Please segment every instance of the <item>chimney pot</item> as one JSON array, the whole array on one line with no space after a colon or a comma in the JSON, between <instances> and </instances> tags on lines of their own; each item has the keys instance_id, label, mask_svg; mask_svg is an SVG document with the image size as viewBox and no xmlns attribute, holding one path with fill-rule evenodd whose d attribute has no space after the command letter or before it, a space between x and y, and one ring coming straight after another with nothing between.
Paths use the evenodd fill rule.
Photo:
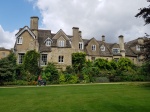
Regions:
<instances>
[{"instance_id":1,"label":"chimney pot","mask_svg":"<svg viewBox=\"0 0 150 112\"><path fill-rule=\"evenodd\" d=\"M105 37L106 36L102 35L102 41L105 42Z\"/></svg>"}]
</instances>

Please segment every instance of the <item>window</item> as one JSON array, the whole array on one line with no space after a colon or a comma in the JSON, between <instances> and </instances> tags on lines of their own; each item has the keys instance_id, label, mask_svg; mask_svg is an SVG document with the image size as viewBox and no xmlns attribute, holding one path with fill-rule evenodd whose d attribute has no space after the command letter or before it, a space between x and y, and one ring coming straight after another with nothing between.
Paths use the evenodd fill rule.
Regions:
<instances>
[{"instance_id":1,"label":"window","mask_svg":"<svg viewBox=\"0 0 150 112\"><path fill-rule=\"evenodd\" d=\"M103 45L100 47L101 51L105 51L105 46Z\"/></svg>"},{"instance_id":2,"label":"window","mask_svg":"<svg viewBox=\"0 0 150 112\"><path fill-rule=\"evenodd\" d=\"M114 58L114 61L117 62L118 62L119 58Z\"/></svg>"},{"instance_id":3,"label":"window","mask_svg":"<svg viewBox=\"0 0 150 112\"><path fill-rule=\"evenodd\" d=\"M120 53L120 49L118 48L113 48L112 51L115 55L116 54Z\"/></svg>"},{"instance_id":4,"label":"window","mask_svg":"<svg viewBox=\"0 0 150 112\"><path fill-rule=\"evenodd\" d=\"M47 65L47 54L41 54L41 65Z\"/></svg>"},{"instance_id":5,"label":"window","mask_svg":"<svg viewBox=\"0 0 150 112\"><path fill-rule=\"evenodd\" d=\"M21 64L23 63L23 58L25 54L23 53L19 53L18 56L19 56L18 60L19 58L18 63Z\"/></svg>"},{"instance_id":6,"label":"window","mask_svg":"<svg viewBox=\"0 0 150 112\"><path fill-rule=\"evenodd\" d=\"M83 49L83 42L79 42L79 49Z\"/></svg>"},{"instance_id":7,"label":"window","mask_svg":"<svg viewBox=\"0 0 150 112\"><path fill-rule=\"evenodd\" d=\"M91 60L94 61L95 59L95 57L91 57Z\"/></svg>"},{"instance_id":8,"label":"window","mask_svg":"<svg viewBox=\"0 0 150 112\"><path fill-rule=\"evenodd\" d=\"M96 51L96 45L92 45L92 51Z\"/></svg>"},{"instance_id":9,"label":"window","mask_svg":"<svg viewBox=\"0 0 150 112\"><path fill-rule=\"evenodd\" d=\"M22 44L23 40L23 38L22 37L18 37L17 40L17 44Z\"/></svg>"},{"instance_id":10,"label":"window","mask_svg":"<svg viewBox=\"0 0 150 112\"><path fill-rule=\"evenodd\" d=\"M51 46L51 40L47 40L46 42L46 46Z\"/></svg>"},{"instance_id":11,"label":"window","mask_svg":"<svg viewBox=\"0 0 150 112\"><path fill-rule=\"evenodd\" d=\"M64 47L64 40L59 40L58 43L59 48L60 47Z\"/></svg>"},{"instance_id":12,"label":"window","mask_svg":"<svg viewBox=\"0 0 150 112\"><path fill-rule=\"evenodd\" d=\"M140 45L136 45L136 50L139 51L140 51Z\"/></svg>"},{"instance_id":13,"label":"window","mask_svg":"<svg viewBox=\"0 0 150 112\"><path fill-rule=\"evenodd\" d=\"M58 60L59 63L63 63L64 61L64 56L60 56L59 55Z\"/></svg>"}]
</instances>

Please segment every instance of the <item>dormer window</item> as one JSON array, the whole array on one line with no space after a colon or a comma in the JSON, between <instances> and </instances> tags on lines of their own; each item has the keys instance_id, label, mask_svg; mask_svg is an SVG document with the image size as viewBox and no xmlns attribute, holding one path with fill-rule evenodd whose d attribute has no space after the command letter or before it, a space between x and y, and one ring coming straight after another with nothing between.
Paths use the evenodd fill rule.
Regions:
<instances>
[{"instance_id":1,"label":"dormer window","mask_svg":"<svg viewBox=\"0 0 150 112\"><path fill-rule=\"evenodd\" d=\"M136 50L139 51L140 51L140 45L136 45Z\"/></svg>"},{"instance_id":2,"label":"dormer window","mask_svg":"<svg viewBox=\"0 0 150 112\"><path fill-rule=\"evenodd\" d=\"M48 37L44 42L46 46L51 46L52 42L51 38Z\"/></svg>"},{"instance_id":3,"label":"dormer window","mask_svg":"<svg viewBox=\"0 0 150 112\"><path fill-rule=\"evenodd\" d=\"M64 40L59 40L58 43L59 48L60 47L64 47L64 42L65 44Z\"/></svg>"},{"instance_id":4,"label":"dormer window","mask_svg":"<svg viewBox=\"0 0 150 112\"><path fill-rule=\"evenodd\" d=\"M51 41L49 40L46 41L46 46L51 46Z\"/></svg>"},{"instance_id":5,"label":"dormer window","mask_svg":"<svg viewBox=\"0 0 150 112\"><path fill-rule=\"evenodd\" d=\"M112 50L113 54L117 54L120 53L120 49L118 48L113 48Z\"/></svg>"},{"instance_id":6,"label":"dormer window","mask_svg":"<svg viewBox=\"0 0 150 112\"><path fill-rule=\"evenodd\" d=\"M81 49L82 51L83 47L83 42L79 42L79 49Z\"/></svg>"},{"instance_id":7,"label":"dormer window","mask_svg":"<svg viewBox=\"0 0 150 112\"><path fill-rule=\"evenodd\" d=\"M23 38L22 37L18 37L17 40L17 44L22 44L23 40Z\"/></svg>"},{"instance_id":8,"label":"dormer window","mask_svg":"<svg viewBox=\"0 0 150 112\"><path fill-rule=\"evenodd\" d=\"M92 51L96 51L96 45L92 45Z\"/></svg>"},{"instance_id":9,"label":"dormer window","mask_svg":"<svg viewBox=\"0 0 150 112\"><path fill-rule=\"evenodd\" d=\"M101 51L105 51L105 46L103 45L100 47Z\"/></svg>"}]
</instances>

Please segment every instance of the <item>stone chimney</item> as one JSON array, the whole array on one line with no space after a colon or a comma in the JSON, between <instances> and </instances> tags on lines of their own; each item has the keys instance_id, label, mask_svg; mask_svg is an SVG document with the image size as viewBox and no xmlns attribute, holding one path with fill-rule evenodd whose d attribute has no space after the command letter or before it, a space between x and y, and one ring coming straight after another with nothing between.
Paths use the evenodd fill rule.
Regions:
<instances>
[{"instance_id":1,"label":"stone chimney","mask_svg":"<svg viewBox=\"0 0 150 112\"><path fill-rule=\"evenodd\" d=\"M125 52L124 43L124 39L123 35L120 35L119 38L120 51L120 52L123 58L124 56L125 58Z\"/></svg>"},{"instance_id":2,"label":"stone chimney","mask_svg":"<svg viewBox=\"0 0 150 112\"><path fill-rule=\"evenodd\" d=\"M102 35L102 41L105 42L105 37L106 36Z\"/></svg>"},{"instance_id":3,"label":"stone chimney","mask_svg":"<svg viewBox=\"0 0 150 112\"><path fill-rule=\"evenodd\" d=\"M72 43L72 47L76 49L79 49L79 36L81 35L79 31L79 29L80 28L76 27L71 28L73 29L73 34Z\"/></svg>"},{"instance_id":4,"label":"stone chimney","mask_svg":"<svg viewBox=\"0 0 150 112\"><path fill-rule=\"evenodd\" d=\"M36 36L37 39L38 35L38 22L39 18L35 16L34 16L30 18L30 28L32 31Z\"/></svg>"},{"instance_id":5,"label":"stone chimney","mask_svg":"<svg viewBox=\"0 0 150 112\"><path fill-rule=\"evenodd\" d=\"M144 44L144 40L141 36L139 39L138 37L138 44L143 45Z\"/></svg>"},{"instance_id":6,"label":"stone chimney","mask_svg":"<svg viewBox=\"0 0 150 112\"><path fill-rule=\"evenodd\" d=\"M79 31L79 35L82 39L82 31Z\"/></svg>"},{"instance_id":7,"label":"stone chimney","mask_svg":"<svg viewBox=\"0 0 150 112\"><path fill-rule=\"evenodd\" d=\"M37 52L39 49L38 36L38 22L39 18L35 16L34 16L30 18L30 27L31 31L35 34L36 38L34 41L35 43L34 48Z\"/></svg>"},{"instance_id":8,"label":"stone chimney","mask_svg":"<svg viewBox=\"0 0 150 112\"><path fill-rule=\"evenodd\" d=\"M30 18L30 29L35 30L36 29L37 31L38 27L38 22L39 18L35 16L34 16Z\"/></svg>"}]
</instances>

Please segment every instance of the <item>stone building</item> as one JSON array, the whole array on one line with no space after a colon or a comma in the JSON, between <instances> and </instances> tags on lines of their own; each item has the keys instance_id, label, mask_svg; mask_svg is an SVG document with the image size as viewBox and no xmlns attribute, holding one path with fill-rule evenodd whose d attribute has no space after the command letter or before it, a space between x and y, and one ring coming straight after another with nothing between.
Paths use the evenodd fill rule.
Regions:
<instances>
[{"instance_id":1,"label":"stone building","mask_svg":"<svg viewBox=\"0 0 150 112\"><path fill-rule=\"evenodd\" d=\"M11 50L9 49L5 49L4 47L0 47L0 59L4 58L10 54Z\"/></svg>"},{"instance_id":2,"label":"stone building","mask_svg":"<svg viewBox=\"0 0 150 112\"><path fill-rule=\"evenodd\" d=\"M52 62L56 64L58 69L59 68L65 70L66 66L71 65L72 65L72 53L81 52L85 52L86 54L86 59L89 60L94 60L98 58L102 58L107 60L111 60L113 59L117 61L118 59L122 57L126 57L130 59L136 64L140 65L141 63L141 59L143 58L141 54L141 46L146 38L139 38L129 42L124 43L124 38L121 34L118 38L118 43L109 43L105 42L105 36L103 35L101 40L96 40L95 38L87 39L83 39L82 37L82 33L79 29L78 27L73 27L72 30L73 34L72 35L68 35L61 29L56 33L52 33L51 30L43 30L38 28L38 22L39 18L37 17L31 17L30 20L30 27L26 26L25 26L19 30L19 31L16 35L16 40L14 48L17 57L17 61L20 65L23 61L23 57L27 51L36 49L35 50L40 53L40 60L39 65L41 66L45 66L48 62Z\"/></svg>"}]
</instances>

